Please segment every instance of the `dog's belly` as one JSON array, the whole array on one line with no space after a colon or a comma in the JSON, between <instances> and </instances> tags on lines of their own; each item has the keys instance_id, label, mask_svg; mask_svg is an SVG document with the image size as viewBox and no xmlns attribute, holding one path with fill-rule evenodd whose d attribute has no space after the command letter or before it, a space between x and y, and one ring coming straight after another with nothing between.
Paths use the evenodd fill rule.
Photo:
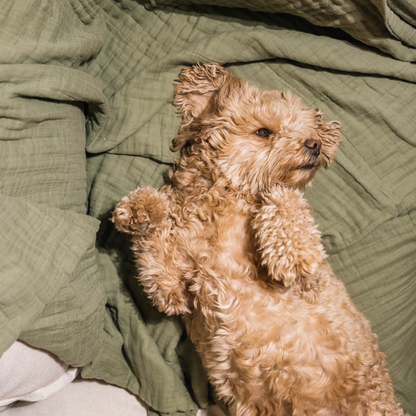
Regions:
<instances>
[{"instance_id":1,"label":"dog's belly","mask_svg":"<svg viewBox=\"0 0 416 416\"><path fill-rule=\"evenodd\" d=\"M275 283L266 282L258 269L258 263L249 230L250 217L242 211L235 210L218 219L211 233L205 233L205 239L196 236L186 251L192 256L195 271L189 289L193 296L194 311L184 317L189 335L201 356L209 377L219 396L228 401L237 395L240 399L246 397L258 407L269 406L274 409L284 409L289 396L302 398L303 403L313 409L325 409L330 401L348 397L358 385L354 374L385 366L383 356L377 351L369 325L350 300L342 283L337 280L328 264L321 270L321 292L316 303L309 303L300 295ZM284 414L274 410L267 414L279 415Z\"/></svg>"},{"instance_id":2,"label":"dog's belly","mask_svg":"<svg viewBox=\"0 0 416 416\"><path fill-rule=\"evenodd\" d=\"M211 276L204 276L206 285L210 287L210 296L196 297L199 306L186 321L188 332L201 356L210 378L220 396L224 398L245 395L261 403L281 403L289 392L300 397L307 403L324 405L329 396L345 397L350 393L345 390L346 381L358 367L374 362L373 338L368 324L349 299L342 284L336 280L328 266L327 284L323 288L319 302L311 304L299 296L289 295L279 288L262 284L256 277L252 270L254 266L248 259L241 261L244 251L244 245L228 249L228 239L223 251L212 258L213 272Z\"/></svg>"}]
</instances>

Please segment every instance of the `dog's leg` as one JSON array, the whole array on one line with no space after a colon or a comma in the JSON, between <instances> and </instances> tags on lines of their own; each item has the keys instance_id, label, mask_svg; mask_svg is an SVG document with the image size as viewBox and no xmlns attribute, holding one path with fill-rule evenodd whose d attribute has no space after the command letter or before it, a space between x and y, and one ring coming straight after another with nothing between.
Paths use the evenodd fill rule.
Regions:
<instances>
[{"instance_id":1,"label":"dog's leg","mask_svg":"<svg viewBox=\"0 0 416 416\"><path fill-rule=\"evenodd\" d=\"M309 302L314 302L319 293L319 272L321 264L327 256L321 241L321 235L314 221L310 207L299 191L281 187L276 187L269 193L264 195L262 204L252 223L256 236L261 255L261 261L263 266L267 267L270 277L281 282L287 287L291 286L298 290Z\"/></svg>"},{"instance_id":2,"label":"dog's leg","mask_svg":"<svg viewBox=\"0 0 416 416\"><path fill-rule=\"evenodd\" d=\"M186 314L190 312L189 306L190 302L189 295L187 295L187 285L186 272L189 268L185 259L180 250L174 237L169 232L162 232L156 238L152 238L135 253L139 272L138 278L148 296L160 312L164 312L168 315L175 315Z\"/></svg>"},{"instance_id":3,"label":"dog's leg","mask_svg":"<svg viewBox=\"0 0 416 416\"><path fill-rule=\"evenodd\" d=\"M139 279L149 297L161 312L165 312L169 315L189 312L187 305L188 301L185 295L185 281L182 270L184 266L184 260L174 239L174 235L171 231L172 222L169 216L169 197L162 192L150 187L138 188L120 201L113 213L112 220L119 231L132 234L132 247L139 271Z\"/></svg>"}]
</instances>

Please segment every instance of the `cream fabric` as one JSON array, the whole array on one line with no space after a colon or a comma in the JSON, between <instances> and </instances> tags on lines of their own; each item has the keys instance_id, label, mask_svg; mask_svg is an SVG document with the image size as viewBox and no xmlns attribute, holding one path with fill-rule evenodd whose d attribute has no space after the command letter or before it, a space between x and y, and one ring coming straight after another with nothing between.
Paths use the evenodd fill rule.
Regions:
<instances>
[{"instance_id":1,"label":"cream fabric","mask_svg":"<svg viewBox=\"0 0 416 416\"><path fill-rule=\"evenodd\" d=\"M45 351L33 348L17 340L0 358L0 411L5 409L9 405L17 401L26 401L33 402L45 399L60 390L74 380L78 371L76 368L71 368L66 364L61 361L52 354Z\"/></svg>"},{"instance_id":2,"label":"cream fabric","mask_svg":"<svg viewBox=\"0 0 416 416\"><path fill-rule=\"evenodd\" d=\"M96 380L85 380L78 378L74 381L78 371L62 362L53 355L47 352L33 348L17 340L3 355L0 359L0 411L2 416L115 416L147 416L147 405L136 396L124 389ZM225 416L218 406L212 406L212 408L200 410L197 416Z\"/></svg>"},{"instance_id":3,"label":"cream fabric","mask_svg":"<svg viewBox=\"0 0 416 416\"><path fill-rule=\"evenodd\" d=\"M34 403L29 403L19 402L2 412L0 416L116 416L147 416L146 405L135 396L124 389L95 380L85 380L78 378L61 390L52 396L45 400Z\"/></svg>"}]
</instances>

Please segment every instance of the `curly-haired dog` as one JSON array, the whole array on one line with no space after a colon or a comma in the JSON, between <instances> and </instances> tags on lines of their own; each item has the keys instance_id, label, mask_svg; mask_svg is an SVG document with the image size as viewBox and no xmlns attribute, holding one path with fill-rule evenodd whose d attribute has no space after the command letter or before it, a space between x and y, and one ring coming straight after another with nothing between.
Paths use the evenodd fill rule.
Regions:
<instances>
[{"instance_id":1,"label":"curly-haired dog","mask_svg":"<svg viewBox=\"0 0 416 416\"><path fill-rule=\"evenodd\" d=\"M368 323L347 295L344 285L336 279L329 265L311 210L301 193L320 167L332 163L341 137L339 123L324 121L320 109L307 109L295 95L273 91L262 91L235 77L217 64L205 64L183 69L175 90L175 101L183 115L184 123L172 149L182 151L182 155L169 172L169 183L158 190L147 187L138 189L122 199L113 213L113 220L119 230L133 235L133 248L139 271L139 279L148 295L161 312L182 315L189 335L201 356L210 381L219 397L223 399L234 416L306 415L355 415L364 416L404 415L395 397L384 354L380 350Z\"/></svg>"}]
</instances>

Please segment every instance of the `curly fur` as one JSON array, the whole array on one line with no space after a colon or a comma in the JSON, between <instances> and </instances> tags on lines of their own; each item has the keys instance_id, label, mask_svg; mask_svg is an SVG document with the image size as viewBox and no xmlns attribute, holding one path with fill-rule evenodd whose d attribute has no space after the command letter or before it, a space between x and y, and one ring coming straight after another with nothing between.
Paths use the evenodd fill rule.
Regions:
<instances>
[{"instance_id":1,"label":"curly fur","mask_svg":"<svg viewBox=\"0 0 416 416\"><path fill-rule=\"evenodd\" d=\"M139 188L120 201L113 214L113 221L120 231L131 233L140 281L151 300L163 313L182 315L190 337L200 354L209 378L218 396L227 402L232 416L311 415L346 415L371 416L404 415L395 397L384 354L379 349L369 324L350 299L343 284L336 279L327 261L319 230L315 224L311 209L301 193L321 166L329 166L334 159L341 136L339 122L325 122L319 109L308 109L290 92L262 91L237 78L216 63L184 68L177 82L174 101L183 117L183 125L173 144L173 150L182 150L182 155L169 172L169 182L160 189Z\"/></svg>"}]
</instances>

